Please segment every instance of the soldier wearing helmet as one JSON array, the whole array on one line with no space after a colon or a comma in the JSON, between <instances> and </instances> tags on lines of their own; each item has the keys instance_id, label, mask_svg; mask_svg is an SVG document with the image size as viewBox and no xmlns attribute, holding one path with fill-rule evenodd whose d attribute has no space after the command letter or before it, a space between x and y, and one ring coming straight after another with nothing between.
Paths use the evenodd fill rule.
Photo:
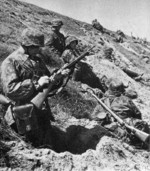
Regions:
<instances>
[{"instance_id":1,"label":"soldier wearing helmet","mask_svg":"<svg viewBox=\"0 0 150 171\"><path fill-rule=\"evenodd\" d=\"M78 39L76 37L72 36L68 36L65 41L65 49L62 55L62 60L63 58L64 63L69 63L73 61L79 56L79 52L77 51L76 47L78 44ZM74 80L79 69L80 61L79 64L76 65L75 68L72 69L72 72L74 72L72 76Z\"/></svg>"},{"instance_id":2,"label":"soldier wearing helmet","mask_svg":"<svg viewBox=\"0 0 150 171\"><path fill-rule=\"evenodd\" d=\"M67 37L65 41L65 46L66 44L65 50L62 55L62 57L65 63L70 63L71 62L79 55L76 49L76 47L78 43L78 42L77 38L73 36L68 36L70 37Z\"/></svg>"},{"instance_id":3,"label":"soldier wearing helmet","mask_svg":"<svg viewBox=\"0 0 150 171\"><path fill-rule=\"evenodd\" d=\"M118 80L111 80L109 84L109 88L108 89L107 94L117 96L119 96L125 92L125 88L127 88L123 83L122 81Z\"/></svg>"},{"instance_id":4,"label":"soldier wearing helmet","mask_svg":"<svg viewBox=\"0 0 150 171\"><path fill-rule=\"evenodd\" d=\"M25 104L29 104L31 99L41 90L47 85L50 84L50 78L49 80L50 73L42 59L38 55L40 47L44 46L44 35L38 31L33 29L25 29L22 34L21 39L21 46L15 51L11 54L2 62L1 69L1 78L2 86L4 94L14 102L16 106L24 105ZM31 112L31 116L34 127L28 132L27 131L23 132L25 126L28 121L29 117L26 117L26 124L25 121L25 117L21 115L15 117L11 107L11 105L8 109L5 115L5 118L8 124L22 135L26 135L33 144L36 145L50 144L51 141L50 136L46 136L50 131L51 128L50 123L51 112L48 104L48 100L45 100L41 110L35 109L35 114L33 118ZM22 127L16 127L16 123L20 123L25 123L19 125ZM67 71L61 74L64 75L69 71Z\"/></svg>"},{"instance_id":5,"label":"soldier wearing helmet","mask_svg":"<svg viewBox=\"0 0 150 171\"><path fill-rule=\"evenodd\" d=\"M109 86L108 90L105 94L103 100L106 105L116 114L127 123L132 126L136 128L145 132L149 133L149 131L148 124L144 121L142 119L142 114L130 98L125 95L125 86L122 81L112 79L109 84ZM99 120L102 122L106 128L110 129L109 130L119 134L120 136L124 136L125 134L124 130L121 130L121 129L118 125L115 120L108 115L107 114L103 120L100 120L102 118L103 115L104 117L104 111L100 105L98 105L94 111L92 115L92 118L98 120ZM134 136L129 138L132 138L130 139L132 143L136 141L139 143L138 138L137 140ZM101 117L101 112L102 114L102 116Z\"/></svg>"},{"instance_id":6,"label":"soldier wearing helmet","mask_svg":"<svg viewBox=\"0 0 150 171\"><path fill-rule=\"evenodd\" d=\"M50 63L51 60L54 60L54 62L56 58L56 60L61 60L60 58L65 48L65 38L63 34L61 33L60 32L61 27L63 26L63 22L59 19L55 19L51 21L51 29L49 33L48 37L45 43L45 47L43 49L42 47L41 53L45 56L46 60L46 62ZM61 61L60 61L60 65L61 65Z\"/></svg>"},{"instance_id":7,"label":"soldier wearing helmet","mask_svg":"<svg viewBox=\"0 0 150 171\"><path fill-rule=\"evenodd\" d=\"M23 29L21 40L21 45L25 46L29 46L27 47L32 46L43 47L44 45L44 35L37 31L32 29L25 29L24 31Z\"/></svg>"}]
</instances>

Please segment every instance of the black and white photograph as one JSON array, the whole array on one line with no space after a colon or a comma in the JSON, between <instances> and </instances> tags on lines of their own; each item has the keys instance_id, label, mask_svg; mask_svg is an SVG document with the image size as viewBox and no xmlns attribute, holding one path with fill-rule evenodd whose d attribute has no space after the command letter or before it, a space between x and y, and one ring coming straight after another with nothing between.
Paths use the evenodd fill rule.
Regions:
<instances>
[{"instance_id":1,"label":"black and white photograph","mask_svg":"<svg viewBox=\"0 0 150 171\"><path fill-rule=\"evenodd\" d=\"M150 171L150 0L0 0L0 171Z\"/></svg>"}]
</instances>

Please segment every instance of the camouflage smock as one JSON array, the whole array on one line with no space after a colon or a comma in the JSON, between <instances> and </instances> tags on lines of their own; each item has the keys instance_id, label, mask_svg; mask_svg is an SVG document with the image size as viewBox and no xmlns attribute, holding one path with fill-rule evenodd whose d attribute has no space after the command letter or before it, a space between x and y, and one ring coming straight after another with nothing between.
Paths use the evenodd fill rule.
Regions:
<instances>
[{"instance_id":1,"label":"camouflage smock","mask_svg":"<svg viewBox=\"0 0 150 171\"><path fill-rule=\"evenodd\" d=\"M1 66L1 76L2 86L4 94L12 100L19 104L23 104L27 102L34 97L35 93L37 93L36 88L37 80L42 76L47 75L49 76L50 74L48 70L45 65L40 58L36 58L33 60L29 58L29 55L25 54L23 49L21 46L20 48L8 56L3 62Z\"/></svg>"},{"instance_id":2,"label":"camouflage smock","mask_svg":"<svg viewBox=\"0 0 150 171\"><path fill-rule=\"evenodd\" d=\"M77 50L67 49L63 52L62 56L63 62L68 64L69 63L73 62L79 55L79 52ZM81 62L79 61L72 69L70 74L74 74L72 76L73 80L76 80L79 74L80 74L81 66Z\"/></svg>"},{"instance_id":3,"label":"camouflage smock","mask_svg":"<svg viewBox=\"0 0 150 171\"><path fill-rule=\"evenodd\" d=\"M66 49L63 53L62 56L62 60L63 58L64 63L69 63L75 60L78 56L78 54L74 51L70 49Z\"/></svg>"}]
</instances>

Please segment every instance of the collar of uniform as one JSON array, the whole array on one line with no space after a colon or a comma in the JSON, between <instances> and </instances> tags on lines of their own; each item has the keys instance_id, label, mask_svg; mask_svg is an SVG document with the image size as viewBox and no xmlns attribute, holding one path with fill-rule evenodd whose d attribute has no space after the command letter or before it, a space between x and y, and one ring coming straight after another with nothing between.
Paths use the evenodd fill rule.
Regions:
<instances>
[{"instance_id":1,"label":"collar of uniform","mask_svg":"<svg viewBox=\"0 0 150 171\"><path fill-rule=\"evenodd\" d=\"M27 60L29 57L29 55L25 54L25 51L21 45L18 50L18 51L20 55L21 58L22 56L23 60Z\"/></svg>"},{"instance_id":2,"label":"collar of uniform","mask_svg":"<svg viewBox=\"0 0 150 171\"><path fill-rule=\"evenodd\" d=\"M21 45L18 50L18 52L20 55L21 58L23 58L21 59L25 61L29 59L36 61L40 61L40 57L38 55L33 57L30 56L30 58L28 54L25 54L25 51Z\"/></svg>"}]
</instances>

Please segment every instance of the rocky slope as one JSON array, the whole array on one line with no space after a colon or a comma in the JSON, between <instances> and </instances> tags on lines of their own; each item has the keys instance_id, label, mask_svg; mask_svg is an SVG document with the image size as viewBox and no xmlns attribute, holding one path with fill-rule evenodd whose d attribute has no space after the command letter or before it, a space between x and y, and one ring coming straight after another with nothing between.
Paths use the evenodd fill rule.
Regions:
<instances>
[{"instance_id":1,"label":"rocky slope","mask_svg":"<svg viewBox=\"0 0 150 171\"><path fill-rule=\"evenodd\" d=\"M128 145L124 142L113 137L96 122L88 119L97 103L92 97L87 94L82 92L80 88L81 83L79 82L70 81L65 89L58 95L50 99L50 104L56 121L52 123L55 146L54 150L46 148L36 149L24 142L14 134L9 132L1 122L0 125L0 139L4 145L10 147L4 152L0 147L0 170L6 170L9 168L13 170L57 170L72 171L119 170L137 170L146 171L150 170L150 153L145 150L140 150ZM102 33L95 29L89 24L72 19L66 16L63 16L54 12L42 9L42 8L15 0L0 0L1 5L0 8L0 62L19 45L20 34L25 27L32 27L41 30L47 38L49 32L50 22L53 18L60 18L63 20L64 24L62 31L65 35L71 34L76 36L80 41L80 48L95 45L94 51L94 55L88 56L85 62L85 70L81 71L88 74L82 77L80 81L88 84L94 87L98 87L98 79L103 77L120 79L126 84L130 83L130 87L138 93L138 98L134 100L135 104L139 107L143 115L143 119L150 124L150 101L149 74L150 66L149 62L150 54L150 45L139 42L126 35L126 38L123 43L118 43L115 41L116 33L108 30L106 33ZM122 66L125 66L139 73L144 73L143 78L148 82L138 82L131 78L122 70ZM103 58L103 50L105 46L112 47L115 52L116 64ZM93 80L89 80L88 73L92 76Z\"/></svg>"}]
</instances>

